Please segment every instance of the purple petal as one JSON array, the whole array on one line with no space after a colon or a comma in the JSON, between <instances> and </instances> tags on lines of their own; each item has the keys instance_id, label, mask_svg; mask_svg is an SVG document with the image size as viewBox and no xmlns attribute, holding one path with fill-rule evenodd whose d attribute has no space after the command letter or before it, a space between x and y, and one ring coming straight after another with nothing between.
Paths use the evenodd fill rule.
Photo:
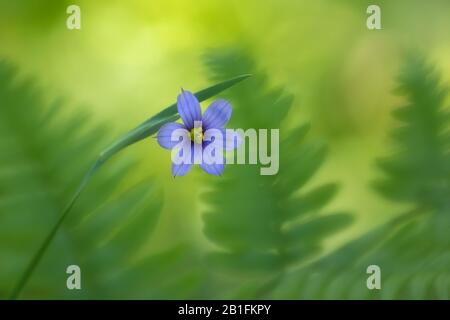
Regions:
<instances>
[{"instance_id":1,"label":"purple petal","mask_svg":"<svg viewBox=\"0 0 450 320\"><path fill-rule=\"evenodd\" d=\"M180 146L180 150L172 150L172 152L176 152L181 159L180 163L174 163L173 159L172 161L172 173L174 177L179 176L183 176L189 172L192 167L194 163L194 147L192 143L188 141L190 150L190 154L188 153L184 154L183 152L186 146L187 145L184 145ZM173 153L172 154L173 157Z\"/></svg>"},{"instance_id":2,"label":"purple petal","mask_svg":"<svg viewBox=\"0 0 450 320\"><path fill-rule=\"evenodd\" d=\"M224 163L220 164L207 164L204 162L200 164L200 167L207 173L211 175L213 175L220 176L222 173L224 169L225 164Z\"/></svg>"},{"instance_id":3,"label":"purple petal","mask_svg":"<svg viewBox=\"0 0 450 320\"><path fill-rule=\"evenodd\" d=\"M187 129L190 130L194 127L194 121L201 121L202 119L201 110L200 105L197 99L191 92L187 91L183 91L179 96L178 94L177 103L178 113L179 113Z\"/></svg>"},{"instance_id":4,"label":"purple petal","mask_svg":"<svg viewBox=\"0 0 450 320\"><path fill-rule=\"evenodd\" d=\"M160 128L157 134L157 140L160 146L166 149L171 149L175 146L181 141L181 137L180 136L178 141L172 141L172 133L176 130L178 129L185 130L187 135L190 133L186 130L184 125L179 123L167 123ZM186 139L189 139L188 135Z\"/></svg>"},{"instance_id":5,"label":"purple petal","mask_svg":"<svg viewBox=\"0 0 450 320\"><path fill-rule=\"evenodd\" d=\"M203 126L204 130L212 128L223 128L231 117L232 109L231 104L224 100L220 99L213 102L206 110L203 116Z\"/></svg>"},{"instance_id":6,"label":"purple petal","mask_svg":"<svg viewBox=\"0 0 450 320\"><path fill-rule=\"evenodd\" d=\"M193 164L176 164L172 163L172 174L174 177L179 176L183 176L187 174L190 170L192 168Z\"/></svg>"},{"instance_id":7,"label":"purple petal","mask_svg":"<svg viewBox=\"0 0 450 320\"><path fill-rule=\"evenodd\" d=\"M203 170L209 174L214 175L221 175L224 169L225 158L224 157L222 144L221 140L216 142L214 137L212 141L205 141L203 144L203 154L202 161L200 165Z\"/></svg>"},{"instance_id":8,"label":"purple petal","mask_svg":"<svg viewBox=\"0 0 450 320\"><path fill-rule=\"evenodd\" d=\"M222 145L223 149L227 151L231 151L237 148L241 145L243 141L243 137L236 131L232 129L228 129L222 128L220 129L209 129L205 131L204 139L203 144L203 149L207 146L212 143L215 143L215 138L217 137L213 136L209 137L208 133L212 130L218 130L221 132L222 136Z\"/></svg>"},{"instance_id":9,"label":"purple petal","mask_svg":"<svg viewBox=\"0 0 450 320\"><path fill-rule=\"evenodd\" d=\"M222 150L225 146L224 141L225 143L225 129L221 129L211 128L204 131L203 132L203 148L204 148L212 143L216 144L216 148L222 148Z\"/></svg>"}]
</instances>

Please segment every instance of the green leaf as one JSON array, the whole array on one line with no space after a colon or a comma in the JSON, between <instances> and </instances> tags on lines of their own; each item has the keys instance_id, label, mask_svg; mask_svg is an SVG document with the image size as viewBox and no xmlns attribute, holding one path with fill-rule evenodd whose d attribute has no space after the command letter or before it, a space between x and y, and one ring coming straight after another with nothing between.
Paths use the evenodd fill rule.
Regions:
<instances>
[{"instance_id":1,"label":"green leaf","mask_svg":"<svg viewBox=\"0 0 450 320\"><path fill-rule=\"evenodd\" d=\"M330 214L322 217L318 217L310 221L304 222L291 227L286 233L286 240L290 247L294 247L298 244L299 245L306 243L312 243L320 241L322 239L347 226L352 222L351 216L347 213L336 213L334 214Z\"/></svg>"},{"instance_id":2,"label":"green leaf","mask_svg":"<svg viewBox=\"0 0 450 320\"><path fill-rule=\"evenodd\" d=\"M394 116L401 122L401 126L393 131L391 136L395 147L391 156L377 162L385 177L376 182L376 189L383 196L392 201L409 204L413 209L392 219L386 223L376 227L323 257L304 266L286 276L273 293L272 298L315 299L447 299L450 295L450 256L449 252L450 240L448 231L450 227L450 166L449 155L450 137L448 133L450 122L445 106L447 90L440 83L440 75L423 59L416 54L407 59L399 79L399 93L406 97L407 105L394 111ZM317 224L315 222L294 228L291 232L293 242L304 237L315 237L337 222L324 222ZM376 264L382 269L382 290L368 290L365 285L367 278L366 267Z\"/></svg>"},{"instance_id":3,"label":"green leaf","mask_svg":"<svg viewBox=\"0 0 450 320\"><path fill-rule=\"evenodd\" d=\"M230 273L235 273L238 269L240 274L245 274L250 277L254 277L260 275L273 276L273 272L279 272L283 266L283 261L279 255L272 253L264 253L248 251L246 252L220 253L218 252L210 253L208 257L209 262L219 270L223 270Z\"/></svg>"},{"instance_id":4,"label":"green leaf","mask_svg":"<svg viewBox=\"0 0 450 320\"><path fill-rule=\"evenodd\" d=\"M338 190L338 184L327 184L314 189L305 194L300 195L286 201L286 219L289 220L294 219L300 216L319 210L333 198L336 194Z\"/></svg>"},{"instance_id":5,"label":"green leaf","mask_svg":"<svg viewBox=\"0 0 450 320\"><path fill-rule=\"evenodd\" d=\"M209 253L207 261L211 264L211 269L231 276L236 280L236 285L222 284L221 297L227 297L238 290L241 298L258 298L269 295L286 272L298 262L304 262L321 252L324 240L347 225L333 216L327 219L322 217L319 211L330 202L337 188L336 184L329 184L306 193L301 190L320 168L325 158L326 150L323 144L306 138L310 125L300 125L290 130L284 130L285 119L290 109L295 107L294 97L280 88L270 88L267 75L256 69L253 58L245 52L224 49L210 52L205 59L214 79L223 79L236 72L252 72L253 77L241 85L229 90L227 96L234 106L230 127L250 128L280 128L281 135L280 148L280 170L276 176L261 176L257 165L244 165L226 166L224 178L211 180L212 188L202 196L207 205L207 210L203 216L205 236L216 246L220 248ZM304 234L294 236L288 232L295 217L309 218L298 222ZM349 217L341 215L342 220ZM236 287L245 288L239 291Z\"/></svg>"},{"instance_id":6,"label":"green leaf","mask_svg":"<svg viewBox=\"0 0 450 320\"><path fill-rule=\"evenodd\" d=\"M395 110L393 115L400 121L400 127L394 130L391 136L397 151L392 155L379 161L379 165L385 176L374 184L377 190L384 196L395 201L409 202L418 207L427 207L437 210L450 207L450 186L449 182L450 174L449 148L450 144L450 137L448 133L450 123L449 114L445 104L448 89L442 85L439 73L422 58L416 54L409 56L399 77L399 87L397 91L406 96L407 104Z\"/></svg>"}]
</instances>

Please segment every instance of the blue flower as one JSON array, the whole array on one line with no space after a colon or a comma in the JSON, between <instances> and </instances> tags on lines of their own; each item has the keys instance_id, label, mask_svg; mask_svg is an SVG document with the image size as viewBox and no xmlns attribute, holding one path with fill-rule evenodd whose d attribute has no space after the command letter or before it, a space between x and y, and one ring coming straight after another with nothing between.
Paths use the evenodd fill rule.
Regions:
<instances>
[{"instance_id":1,"label":"blue flower","mask_svg":"<svg viewBox=\"0 0 450 320\"><path fill-rule=\"evenodd\" d=\"M191 152L185 155L183 163L175 163L172 158L172 172L173 176L184 176L189 172L194 163L198 163L205 172L212 175L221 175L224 169L225 161L221 161L213 163L207 161L203 161L205 154L198 160L194 159L195 150L205 150L205 147L217 141L211 139L207 139L206 134L211 129L220 130L222 139L220 146L227 149L234 149L239 142L226 143L227 136L225 130L225 126L231 118L232 108L230 103L221 99L214 101L206 110L202 116L202 114L199 102L193 93L183 90L181 94L177 96L177 105L178 111L183 123L167 123L160 128L157 134L157 140L160 146L166 149L180 148L179 152L179 156L183 157L182 151L190 148ZM174 139L174 132L181 132L185 136L181 140Z\"/></svg>"}]
</instances>

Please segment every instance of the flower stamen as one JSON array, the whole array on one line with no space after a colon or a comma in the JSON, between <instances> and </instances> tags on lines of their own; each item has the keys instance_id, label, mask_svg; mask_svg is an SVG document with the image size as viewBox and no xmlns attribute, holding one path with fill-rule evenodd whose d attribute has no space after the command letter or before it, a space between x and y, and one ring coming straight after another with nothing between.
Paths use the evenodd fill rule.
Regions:
<instances>
[{"instance_id":1,"label":"flower stamen","mask_svg":"<svg viewBox=\"0 0 450 320\"><path fill-rule=\"evenodd\" d=\"M193 128L190 133L190 135L191 141L192 141L197 144L202 144L203 138L203 134L202 127L196 127L198 128Z\"/></svg>"}]
</instances>

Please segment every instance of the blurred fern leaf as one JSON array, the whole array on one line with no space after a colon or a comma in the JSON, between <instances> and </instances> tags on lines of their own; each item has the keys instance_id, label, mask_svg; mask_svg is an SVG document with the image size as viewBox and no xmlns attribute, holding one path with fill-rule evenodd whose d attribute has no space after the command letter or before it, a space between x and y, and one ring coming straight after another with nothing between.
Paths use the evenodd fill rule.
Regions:
<instances>
[{"instance_id":1,"label":"blurred fern leaf","mask_svg":"<svg viewBox=\"0 0 450 320\"><path fill-rule=\"evenodd\" d=\"M339 212L324 214L321 209L332 199L338 189L336 184L329 184L307 191L303 188L319 169L325 158L325 148L323 144L307 139L308 125L303 125L289 131L283 130L283 123L293 103L293 97L279 89L270 89L266 75L258 71L250 56L242 51L232 49L228 50L221 49L209 54L204 58L214 80L222 80L235 73L251 72L254 76L241 85L230 90L228 97L234 106L234 111L230 128L281 128L280 155L280 172L273 176L261 176L257 165L230 165L226 167L224 177L214 180L212 189L204 195L209 208L204 215L204 231L209 240L222 249L209 253L209 260L215 268L237 277L240 285L238 290L231 294L239 297L253 298L267 295L280 277L290 266L303 262L319 253L325 238L332 235L350 223L351 215ZM245 286L242 276L253 282Z\"/></svg>"},{"instance_id":2,"label":"blurred fern leaf","mask_svg":"<svg viewBox=\"0 0 450 320\"><path fill-rule=\"evenodd\" d=\"M149 254L145 248L151 234L157 223L162 204L161 190L149 181L145 181L125 191L119 186L132 165L129 159L115 161L95 178L78 204L74 208L75 212L64 224L23 293L23 298L145 298L186 297L195 287L198 276L182 267L192 258L186 255L187 248L178 248L157 254ZM61 100L50 106L45 105L39 92L31 82L18 82L13 67L1 61L0 68L0 297L6 298L29 259L59 215L79 180L105 140L106 128L91 126L88 115L80 113L75 116L65 117L61 111ZM66 287L66 267L73 264L79 265L82 273L82 290L69 291Z\"/></svg>"},{"instance_id":3,"label":"blurred fern leaf","mask_svg":"<svg viewBox=\"0 0 450 320\"><path fill-rule=\"evenodd\" d=\"M441 85L440 74L421 57L411 56L399 78L399 86L397 92L407 97L406 105L395 110L393 115L402 123L392 134L397 153L378 162L385 175L385 179L376 183L377 189L386 197L394 200L411 202L420 207L438 210L450 207L450 141L449 126L450 114L448 108L445 108L445 102L448 92L448 88Z\"/></svg>"},{"instance_id":4,"label":"blurred fern leaf","mask_svg":"<svg viewBox=\"0 0 450 320\"><path fill-rule=\"evenodd\" d=\"M400 85L398 92L407 98L407 105L394 111L394 116L403 123L392 135L397 151L390 157L379 162L385 176L383 180L376 182L376 189L385 197L392 200L412 204L414 209L372 230L325 257L289 275L274 293L273 297L304 299L346 299L450 299L450 237L448 233L450 225L450 155L449 114L444 102L448 92L441 84L439 73L422 58L416 55L408 58L399 78ZM369 290L366 286L367 277L366 268L371 265L377 265L381 268L382 290Z\"/></svg>"}]
</instances>

